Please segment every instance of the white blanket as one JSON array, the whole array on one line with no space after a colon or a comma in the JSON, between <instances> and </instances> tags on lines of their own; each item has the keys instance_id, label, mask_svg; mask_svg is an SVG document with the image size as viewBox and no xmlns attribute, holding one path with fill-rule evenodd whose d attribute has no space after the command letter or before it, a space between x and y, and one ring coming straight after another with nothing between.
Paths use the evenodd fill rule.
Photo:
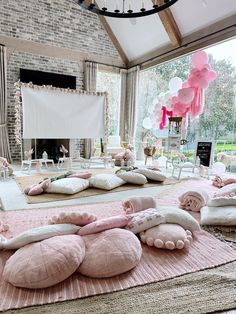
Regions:
<instances>
[{"instance_id":1,"label":"white blanket","mask_svg":"<svg viewBox=\"0 0 236 314\"><path fill-rule=\"evenodd\" d=\"M206 206L201 209L201 225L223 225L229 226L236 225L236 206L228 206L210 207Z\"/></svg>"}]
</instances>

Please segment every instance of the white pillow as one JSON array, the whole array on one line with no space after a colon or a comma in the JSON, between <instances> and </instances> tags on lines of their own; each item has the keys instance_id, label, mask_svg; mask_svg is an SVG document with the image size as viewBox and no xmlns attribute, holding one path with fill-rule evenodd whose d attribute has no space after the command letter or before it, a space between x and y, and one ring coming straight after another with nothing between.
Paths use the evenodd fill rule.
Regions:
<instances>
[{"instance_id":1,"label":"white pillow","mask_svg":"<svg viewBox=\"0 0 236 314\"><path fill-rule=\"evenodd\" d=\"M219 196L221 197L216 197L210 200L207 205L210 207L227 206L232 205L236 205L236 196L232 197L224 196Z\"/></svg>"},{"instance_id":2,"label":"white pillow","mask_svg":"<svg viewBox=\"0 0 236 314\"><path fill-rule=\"evenodd\" d=\"M160 171L148 169L146 168L139 168L141 169L137 169L133 170L133 172L142 174L143 175L148 179L153 181L157 181L162 182L166 179L166 176L161 173Z\"/></svg>"},{"instance_id":3,"label":"white pillow","mask_svg":"<svg viewBox=\"0 0 236 314\"><path fill-rule=\"evenodd\" d=\"M151 208L144 210L134 214L129 215L134 217L128 223L125 228L126 229L136 234L141 232L165 222L165 218L164 217L158 209L154 208Z\"/></svg>"},{"instance_id":4,"label":"white pillow","mask_svg":"<svg viewBox=\"0 0 236 314\"><path fill-rule=\"evenodd\" d=\"M46 190L45 192L50 193L55 193L70 194L74 194L79 192L89 187L89 181L85 179L77 178L64 178L62 179L61 179L51 182L49 186Z\"/></svg>"},{"instance_id":5,"label":"white pillow","mask_svg":"<svg viewBox=\"0 0 236 314\"><path fill-rule=\"evenodd\" d=\"M163 216L165 217L166 223L169 223L178 224L184 228L184 229L189 230L192 232L200 230L200 226L197 220L190 214L184 210L180 209L176 207L168 207L160 206L162 207L158 207L158 208Z\"/></svg>"},{"instance_id":6,"label":"white pillow","mask_svg":"<svg viewBox=\"0 0 236 314\"><path fill-rule=\"evenodd\" d=\"M81 227L73 224L57 224L53 225L47 225L34 228L21 233L13 238L9 239L7 239L2 236L1 237L0 245L0 249L17 249L22 247L28 244L50 238L56 236L74 234L78 232Z\"/></svg>"},{"instance_id":7,"label":"white pillow","mask_svg":"<svg viewBox=\"0 0 236 314\"><path fill-rule=\"evenodd\" d=\"M201 224L204 225L222 225L231 226L236 225L236 208L235 206L211 207L206 206L201 209Z\"/></svg>"},{"instance_id":8,"label":"white pillow","mask_svg":"<svg viewBox=\"0 0 236 314\"><path fill-rule=\"evenodd\" d=\"M147 178L143 175L139 173L135 173L131 171L123 171L118 173L117 172L117 176L125 181L125 182L139 185L143 185L147 183Z\"/></svg>"},{"instance_id":9,"label":"white pillow","mask_svg":"<svg viewBox=\"0 0 236 314\"><path fill-rule=\"evenodd\" d=\"M236 194L236 183L231 183L233 184L229 184L222 187L218 192L214 194L214 197L225 196L235 196Z\"/></svg>"},{"instance_id":10,"label":"white pillow","mask_svg":"<svg viewBox=\"0 0 236 314\"><path fill-rule=\"evenodd\" d=\"M101 189L107 190L111 190L122 185L126 183L125 181L120 178L116 175L112 174L99 174L94 176L89 179L90 186Z\"/></svg>"}]
</instances>

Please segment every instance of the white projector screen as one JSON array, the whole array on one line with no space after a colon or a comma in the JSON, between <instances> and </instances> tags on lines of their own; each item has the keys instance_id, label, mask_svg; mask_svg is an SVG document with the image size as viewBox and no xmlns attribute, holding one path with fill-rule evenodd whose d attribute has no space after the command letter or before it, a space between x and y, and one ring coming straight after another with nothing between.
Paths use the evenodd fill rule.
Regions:
<instances>
[{"instance_id":1,"label":"white projector screen","mask_svg":"<svg viewBox=\"0 0 236 314\"><path fill-rule=\"evenodd\" d=\"M23 138L35 138L52 139L61 138L103 138L105 134L105 96L89 95L74 93L67 93L40 89L36 89L22 86L21 89L23 113Z\"/></svg>"}]
</instances>

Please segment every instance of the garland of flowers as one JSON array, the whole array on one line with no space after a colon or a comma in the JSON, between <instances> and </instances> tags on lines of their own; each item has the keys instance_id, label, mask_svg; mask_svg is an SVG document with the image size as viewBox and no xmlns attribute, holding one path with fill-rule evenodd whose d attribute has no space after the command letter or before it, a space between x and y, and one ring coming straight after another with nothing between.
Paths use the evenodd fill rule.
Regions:
<instances>
[{"instance_id":1,"label":"garland of flowers","mask_svg":"<svg viewBox=\"0 0 236 314\"><path fill-rule=\"evenodd\" d=\"M109 116L108 101L107 92L90 92L82 90L59 88L47 85L39 86L40 85L35 85L30 82L31 83L23 83L19 81L18 81L14 84L15 88L15 97L14 95L15 101L15 134L16 142L17 144L21 144L22 140L22 126L21 128L22 122L21 124L22 118L22 112L21 91L21 87L28 87L37 90L44 90L57 93L66 93L82 95L99 96L105 96L105 108L104 112L105 116L105 134L104 139L105 143L107 143L109 131Z\"/></svg>"},{"instance_id":2,"label":"garland of flowers","mask_svg":"<svg viewBox=\"0 0 236 314\"><path fill-rule=\"evenodd\" d=\"M15 88L15 97L14 95L15 101L15 129L14 133L15 133L16 144L19 145L20 145L22 140L21 131L21 124L22 118L21 120L22 114L21 97L21 89L20 85L21 85L20 81L19 81L14 84Z\"/></svg>"}]
</instances>

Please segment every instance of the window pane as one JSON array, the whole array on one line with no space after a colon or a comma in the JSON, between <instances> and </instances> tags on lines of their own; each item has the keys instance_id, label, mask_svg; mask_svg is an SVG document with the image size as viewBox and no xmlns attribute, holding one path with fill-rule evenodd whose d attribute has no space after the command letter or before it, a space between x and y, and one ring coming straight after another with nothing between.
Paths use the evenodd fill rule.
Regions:
<instances>
[{"instance_id":1,"label":"window pane","mask_svg":"<svg viewBox=\"0 0 236 314\"><path fill-rule=\"evenodd\" d=\"M217 79L209 83L209 87L205 89L205 102L204 111L198 118L192 121L190 116L187 131L187 144L181 147L181 151L185 153L190 160L194 158L196 141L199 139L213 140L215 144L214 155L214 161L217 161L217 153L223 152L229 155L236 156L236 57L234 53L236 49L236 39L234 39L206 49L211 67L217 74ZM186 81L192 68L191 56L185 56L177 59L141 72L140 77L140 90L138 112L138 120L136 136L136 143L137 147L154 144L158 147L163 148L167 150L166 140L168 136L168 129L160 130L159 125L162 113L161 108L167 100L167 110L168 108L168 101L169 83L172 78L177 77L181 78L184 83ZM229 171L236 172L236 162L231 162L231 167L227 167ZM162 154L161 148L156 154ZM149 130L150 119L152 127ZM153 111L156 104L157 111Z\"/></svg>"},{"instance_id":2,"label":"window pane","mask_svg":"<svg viewBox=\"0 0 236 314\"><path fill-rule=\"evenodd\" d=\"M97 91L104 92L108 92L108 96L109 112L110 120L109 135L118 135L119 133L119 115L120 109L119 111L120 105L120 74L109 72L102 71L98 71L97 80Z\"/></svg>"}]
</instances>

